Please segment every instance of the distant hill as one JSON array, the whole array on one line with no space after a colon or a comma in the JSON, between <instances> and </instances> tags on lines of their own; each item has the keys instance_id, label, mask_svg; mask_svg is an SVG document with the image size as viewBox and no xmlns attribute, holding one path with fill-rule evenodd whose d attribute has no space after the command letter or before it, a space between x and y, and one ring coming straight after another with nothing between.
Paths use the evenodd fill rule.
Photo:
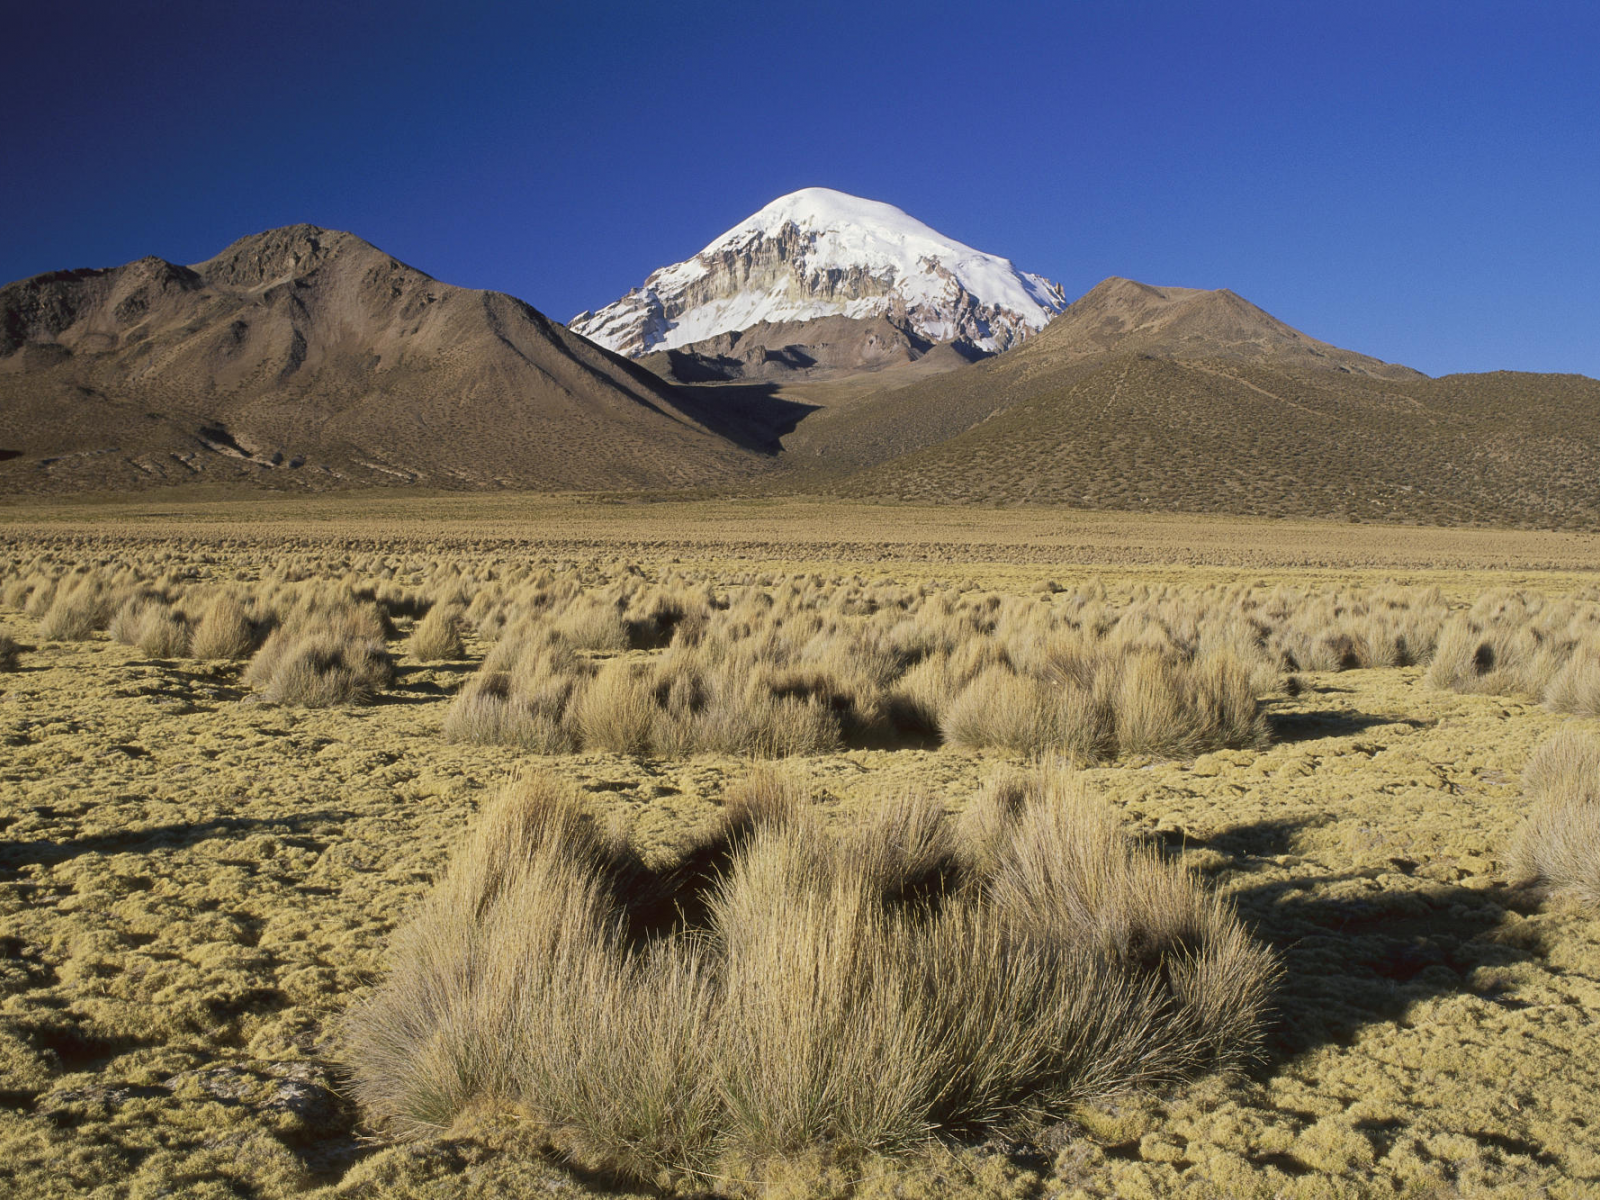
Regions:
<instances>
[{"instance_id":1,"label":"distant hill","mask_svg":"<svg viewBox=\"0 0 1600 1200\"><path fill-rule=\"evenodd\" d=\"M1114 277L1056 313L1051 285L953 242L954 267L922 258L916 279L899 259L938 235L887 206L808 189L725 235L735 243L673 278L703 337L649 349L655 300L638 294L589 320L629 336L633 362L548 319L513 296L444 285L352 235L302 224L243 238L210 260L185 267L151 257L111 269L54 272L0 288L0 494L67 493L206 483L309 490L375 486L596 491L807 492L887 499L1552 527L1600 528L1600 382L1583 376L1500 373L1434 378L1311 338L1229 291L1156 287ZM724 289L737 285L771 319L710 333ZM825 264L847 250L884 269L789 275L802 251ZM875 296L893 291L883 312L831 311ZM865 212L871 228L842 219Z\"/></svg>"},{"instance_id":2,"label":"distant hill","mask_svg":"<svg viewBox=\"0 0 1600 1200\"><path fill-rule=\"evenodd\" d=\"M1157 288L1113 278L1072 305L1045 330L1008 353L969 368L834 406L813 388L818 410L783 441L789 461L816 486L852 495L964 503L1054 503L1079 507L1350 518L1368 520L1595 527L1600 521L1600 382L1582 376L1500 373L1434 378L1313 340L1231 293Z\"/></svg>"},{"instance_id":3,"label":"distant hill","mask_svg":"<svg viewBox=\"0 0 1600 1200\"><path fill-rule=\"evenodd\" d=\"M1064 310L1033 341L1027 357L1035 363L1055 363L1113 353L1135 353L1168 358L1220 358L1266 362L1279 366L1329 370L1393 379L1420 379L1422 373L1321 342L1291 327L1231 291L1153 286L1114 276L1102 282Z\"/></svg>"},{"instance_id":4,"label":"distant hill","mask_svg":"<svg viewBox=\"0 0 1600 1200\"><path fill-rule=\"evenodd\" d=\"M73 491L158 486L198 480L293 488L389 484L565 490L697 487L725 483L761 469L763 461L690 417L659 377L571 333L512 296L445 285L348 233L299 224L240 239L212 259L186 267L150 257L112 269L61 271L0 287L0 492Z\"/></svg>"}]
</instances>

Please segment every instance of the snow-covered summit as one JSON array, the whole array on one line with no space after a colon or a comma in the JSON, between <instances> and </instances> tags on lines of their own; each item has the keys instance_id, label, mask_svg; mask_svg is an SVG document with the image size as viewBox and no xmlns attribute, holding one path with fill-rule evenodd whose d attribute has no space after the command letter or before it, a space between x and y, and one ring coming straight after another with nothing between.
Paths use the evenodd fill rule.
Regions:
<instances>
[{"instance_id":1,"label":"snow-covered summit","mask_svg":"<svg viewBox=\"0 0 1600 1200\"><path fill-rule=\"evenodd\" d=\"M824 188L805 188L777 199L720 236L693 258L655 271L641 287L598 312L578 314L569 328L610 349L633 356L680 347L763 323L793 322L840 316L859 318L885 317L927 342L961 342L983 352L997 352L1043 326L1067 304L1059 286L1042 277L1018 271L1009 260L977 250L946 237L892 205Z\"/></svg>"}]
</instances>

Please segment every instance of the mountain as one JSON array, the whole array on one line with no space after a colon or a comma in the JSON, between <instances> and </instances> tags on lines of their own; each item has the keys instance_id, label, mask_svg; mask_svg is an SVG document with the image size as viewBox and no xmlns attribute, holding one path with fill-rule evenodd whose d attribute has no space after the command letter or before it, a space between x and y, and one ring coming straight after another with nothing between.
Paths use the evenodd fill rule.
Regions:
<instances>
[{"instance_id":1,"label":"mountain","mask_svg":"<svg viewBox=\"0 0 1600 1200\"><path fill-rule=\"evenodd\" d=\"M209 260L185 266L150 257L112 269L53 272L0 288L0 494L125 490L197 482L308 490L374 485L591 491L810 492L872 499L1350 518L1354 520L1600 529L1600 380L1508 372L1435 378L1313 339L1229 291L1169 288L1110 278L1061 311L1015 299L1048 285L1013 272L1013 308L978 287L987 256L914 259L950 289L916 305L909 274L870 265L894 224L880 213L870 234L833 218L868 202L809 196L724 248L695 280L744 278L766 321L711 333L709 316L693 316L699 341L654 348L633 361L558 325L512 296L447 286L352 235L301 224L244 238ZM855 269L816 266L844 245L857 245ZM887 308L803 315L822 302ZM1010 348L989 354L982 339L1005 335Z\"/></svg>"},{"instance_id":2,"label":"mountain","mask_svg":"<svg viewBox=\"0 0 1600 1200\"><path fill-rule=\"evenodd\" d=\"M632 357L677 351L663 366L703 377L748 378L814 370L848 371L914 361L941 343L957 349L949 365L1006 350L1042 328L1066 305L1060 287L1037 275L1020 272L1009 261L951 240L893 206L824 188L807 188L777 199L719 237L692 258L655 271L636 290L596 312L581 312L568 327L600 345Z\"/></svg>"},{"instance_id":3,"label":"mountain","mask_svg":"<svg viewBox=\"0 0 1600 1200\"><path fill-rule=\"evenodd\" d=\"M1062 504L1075 507L1343 518L1397 522L1593 528L1600 525L1600 484L1591 467L1600 455L1600 382L1580 376L1504 372L1435 378L1312 339L1230 292L1161 288L1111 278L1077 301L1039 334L998 358L888 392L841 392L836 405L821 386L806 392L814 411L782 442L793 476L807 486L846 495L921 502Z\"/></svg>"},{"instance_id":4,"label":"mountain","mask_svg":"<svg viewBox=\"0 0 1600 1200\"><path fill-rule=\"evenodd\" d=\"M205 262L184 266L151 257L111 269L58 271L0 289L0 491L49 491L156 486L198 480L296 488L405 483L438 487L517 487L560 490L702 486L759 470L761 461L684 412L673 389L651 373L569 332L513 296L445 285L348 233L297 224L241 239Z\"/></svg>"},{"instance_id":5,"label":"mountain","mask_svg":"<svg viewBox=\"0 0 1600 1200\"><path fill-rule=\"evenodd\" d=\"M1270 362L1281 366L1343 371L1382 378L1421 379L1419 372L1324 343L1301 333L1229 290L1157 287L1113 276L1067 307L1029 349L1034 360L1060 360L1112 353L1134 353L1173 358L1216 358Z\"/></svg>"}]
</instances>

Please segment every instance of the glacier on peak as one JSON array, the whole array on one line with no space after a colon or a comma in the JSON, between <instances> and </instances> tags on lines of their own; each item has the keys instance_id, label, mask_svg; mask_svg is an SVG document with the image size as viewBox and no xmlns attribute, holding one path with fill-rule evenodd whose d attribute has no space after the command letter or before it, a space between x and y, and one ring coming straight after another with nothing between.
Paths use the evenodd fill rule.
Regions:
<instances>
[{"instance_id":1,"label":"glacier on peak","mask_svg":"<svg viewBox=\"0 0 1600 1200\"><path fill-rule=\"evenodd\" d=\"M681 347L764 323L798 322L837 316L864 319L882 316L925 341L963 343L980 352L996 353L1042 327L1067 305L1061 288L1043 277L1018 271L1010 261L952 240L894 206L825 188L806 188L778 198L718 237L692 258L657 270L637 289L607 307L575 316L568 327L605 347L632 356Z\"/></svg>"}]
</instances>

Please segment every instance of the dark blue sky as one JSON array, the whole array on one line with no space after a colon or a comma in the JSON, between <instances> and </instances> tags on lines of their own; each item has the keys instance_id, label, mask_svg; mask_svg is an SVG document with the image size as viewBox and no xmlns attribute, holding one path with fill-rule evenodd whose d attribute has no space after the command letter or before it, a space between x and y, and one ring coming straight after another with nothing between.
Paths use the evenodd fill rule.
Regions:
<instances>
[{"instance_id":1,"label":"dark blue sky","mask_svg":"<svg viewBox=\"0 0 1600 1200\"><path fill-rule=\"evenodd\" d=\"M31 2L2 1L0 97L8 118L0 142L0 280L62 267L112 265L146 254L197 262L240 235L301 220L349 230L448 282L511 291L559 320L610 301L785 191L819 184L894 203L942 232L1058 280L1075 297L1109 274L1182 286L1229 287L1316 337L1435 373L1502 368L1600 373L1600 5L1589 3L1066 3L482 4Z\"/></svg>"}]
</instances>

